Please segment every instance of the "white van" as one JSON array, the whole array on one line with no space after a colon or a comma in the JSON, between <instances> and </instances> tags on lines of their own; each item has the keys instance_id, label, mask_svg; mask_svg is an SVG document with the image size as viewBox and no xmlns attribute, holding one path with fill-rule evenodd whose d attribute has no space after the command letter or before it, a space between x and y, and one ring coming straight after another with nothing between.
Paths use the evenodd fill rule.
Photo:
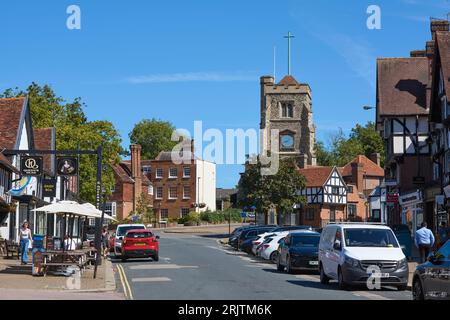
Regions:
<instances>
[{"instance_id":1,"label":"white van","mask_svg":"<svg viewBox=\"0 0 450 320\"><path fill-rule=\"evenodd\" d=\"M142 229L146 229L146 226L143 224L121 224L117 226L116 232L114 236L115 237L114 246L114 252L115 256L117 256L121 255L121 247L123 238L128 231L131 230Z\"/></svg>"},{"instance_id":2,"label":"white van","mask_svg":"<svg viewBox=\"0 0 450 320\"><path fill-rule=\"evenodd\" d=\"M323 229L319 244L319 262L320 280L322 284L327 284L330 279L338 280L340 290L344 289L349 285L367 285L369 278L379 277L382 285L394 286L401 290L405 290L407 287L409 271L408 270L408 262L393 232L389 227L382 225L374 225L362 223L340 224L329 224Z\"/></svg>"}]
</instances>

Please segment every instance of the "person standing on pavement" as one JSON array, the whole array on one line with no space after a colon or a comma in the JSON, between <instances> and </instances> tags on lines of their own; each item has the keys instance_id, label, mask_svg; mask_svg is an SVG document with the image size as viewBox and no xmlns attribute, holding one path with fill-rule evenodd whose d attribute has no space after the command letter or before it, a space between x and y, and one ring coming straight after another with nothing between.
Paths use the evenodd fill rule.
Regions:
<instances>
[{"instance_id":1,"label":"person standing on pavement","mask_svg":"<svg viewBox=\"0 0 450 320\"><path fill-rule=\"evenodd\" d=\"M29 245L32 240L31 230L29 228L29 223L25 220L21 227L19 230L20 247L21 255L21 262L22 266L27 264Z\"/></svg>"},{"instance_id":2,"label":"person standing on pavement","mask_svg":"<svg viewBox=\"0 0 450 320\"><path fill-rule=\"evenodd\" d=\"M434 236L432 232L432 231L427 228L427 224L428 223L424 222L421 224L421 228L416 231L415 238L415 243L419 250L420 254L420 262L423 263L425 262L428 256L430 251L434 244L435 240Z\"/></svg>"},{"instance_id":3,"label":"person standing on pavement","mask_svg":"<svg viewBox=\"0 0 450 320\"><path fill-rule=\"evenodd\" d=\"M102 233L102 239L103 257L107 258L106 257L109 251L109 237L108 228L106 227L104 227Z\"/></svg>"}]
</instances>

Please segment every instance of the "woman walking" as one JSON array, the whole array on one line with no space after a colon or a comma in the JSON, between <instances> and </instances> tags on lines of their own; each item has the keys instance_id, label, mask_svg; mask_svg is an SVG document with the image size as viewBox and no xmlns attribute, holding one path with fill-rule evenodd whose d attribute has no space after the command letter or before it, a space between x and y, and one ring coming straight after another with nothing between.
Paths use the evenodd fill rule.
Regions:
<instances>
[{"instance_id":1,"label":"woman walking","mask_svg":"<svg viewBox=\"0 0 450 320\"><path fill-rule=\"evenodd\" d=\"M32 240L31 230L29 228L29 223L25 220L19 231L20 244L21 256L21 262L22 266L27 264L29 245Z\"/></svg>"},{"instance_id":2,"label":"woman walking","mask_svg":"<svg viewBox=\"0 0 450 320\"><path fill-rule=\"evenodd\" d=\"M102 242L103 256L104 257L106 258L108 254L109 250L109 237L108 228L106 227L104 227L102 232L102 236L101 238Z\"/></svg>"}]
</instances>

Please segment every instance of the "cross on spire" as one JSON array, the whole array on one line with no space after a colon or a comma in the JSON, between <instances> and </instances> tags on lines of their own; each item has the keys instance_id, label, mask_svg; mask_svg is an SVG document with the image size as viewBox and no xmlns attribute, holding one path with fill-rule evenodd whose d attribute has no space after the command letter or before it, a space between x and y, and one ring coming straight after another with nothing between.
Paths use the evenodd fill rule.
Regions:
<instances>
[{"instance_id":1,"label":"cross on spire","mask_svg":"<svg viewBox=\"0 0 450 320\"><path fill-rule=\"evenodd\" d=\"M291 39L296 37L289 31L287 36L283 37L288 39L288 75L291 75Z\"/></svg>"}]
</instances>

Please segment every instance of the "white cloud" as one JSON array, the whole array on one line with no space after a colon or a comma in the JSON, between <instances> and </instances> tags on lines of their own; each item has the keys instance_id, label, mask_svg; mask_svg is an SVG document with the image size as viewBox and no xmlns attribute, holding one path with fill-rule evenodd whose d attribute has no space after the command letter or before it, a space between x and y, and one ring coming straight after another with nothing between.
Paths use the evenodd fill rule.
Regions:
<instances>
[{"instance_id":1,"label":"white cloud","mask_svg":"<svg viewBox=\"0 0 450 320\"><path fill-rule=\"evenodd\" d=\"M158 74L154 74L138 76L134 76L126 78L125 81L132 84L162 83L185 82L219 82L242 81L256 81L258 78L257 74L252 72L234 72L230 73L220 72L188 72L186 73Z\"/></svg>"}]
</instances>

